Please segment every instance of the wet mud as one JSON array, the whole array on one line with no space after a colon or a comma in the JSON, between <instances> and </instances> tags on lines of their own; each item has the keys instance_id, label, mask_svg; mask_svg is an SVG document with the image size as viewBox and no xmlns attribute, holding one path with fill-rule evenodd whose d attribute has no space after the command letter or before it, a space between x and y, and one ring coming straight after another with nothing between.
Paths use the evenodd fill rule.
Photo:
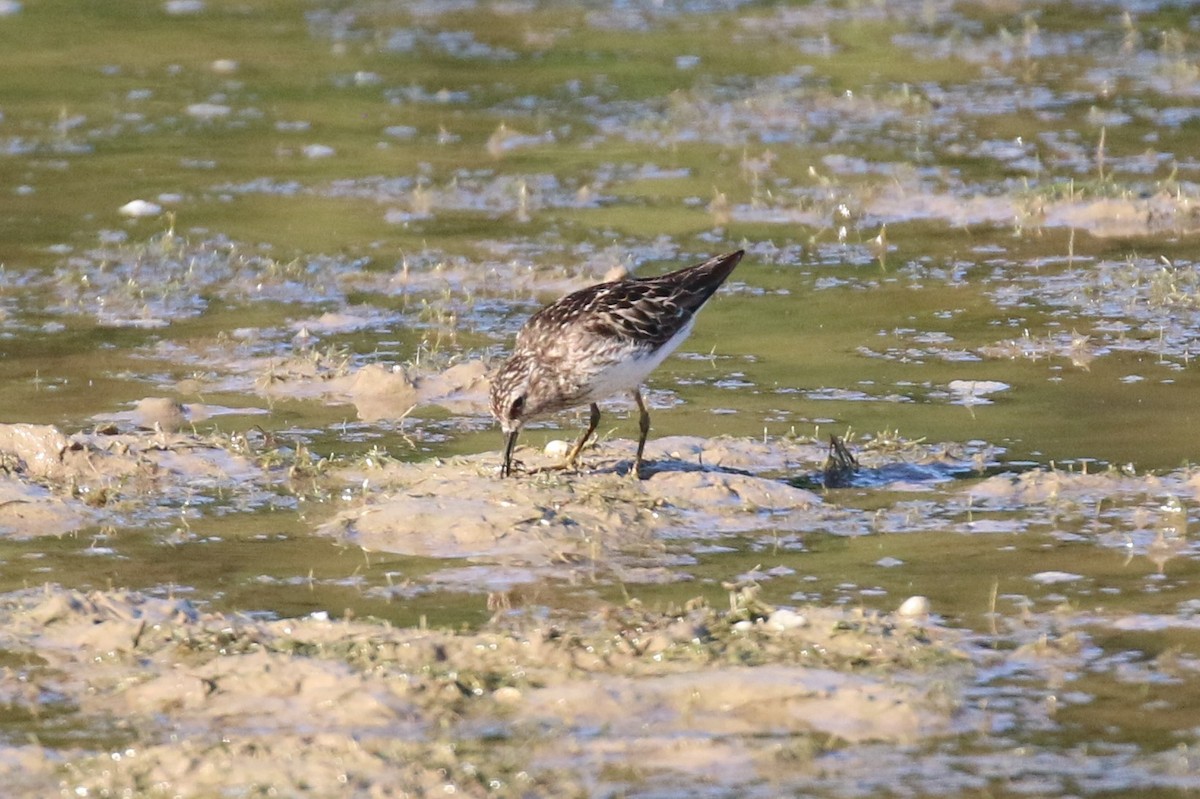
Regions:
<instances>
[{"instance_id":1,"label":"wet mud","mask_svg":"<svg viewBox=\"0 0 1200 799\"><path fill-rule=\"evenodd\" d=\"M1185 796L1197 792L1200 621L1194 356L1200 346L1196 21L1177 3L762 3L722 0L565 4L478 0L403 3L169 2L78 5L0 2L0 417L0 776L10 796L627 796L666 797ZM630 408L615 401L576 471L555 468L579 421L564 413L522 431L516 477L500 480L499 437L487 412L488 377L524 320L544 303L599 280L666 269L742 247L747 261L711 303L687 344L650 379L654 424L643 474L633 477ZM62 39L65 16L80 20L81 35Z\"/></svg>"},{"instance_id":2,"label":"wet mud","mask_svg":"<svg viewBox=\"0 0 1200 799\"><path fill-rule=\"evenodd\" d=\"M1015 780L1087 779L1090 766L1058 761L1033 770L1001 747L981 774L970 755L933 755L940 743L1050 723L1045 697L1010 692L998 675L1049 674L1077 668L1107 675L1114 666L1087 643L1092 637L1157 626L1152 617L1052 611L995 615L992 636L946 626L923 597L896 603L890 612L806 604L768 604L759 587L786 577L789 569L756 571L727 582L727 606L698 599L654 610L636 601L596 606L585 615L529 603L520 589L548 583L640 586L694 580L695 553L715 543L758 536L784 552L817 531L865 537L951 528L965 534L992 535L1048 525L1162 564L1191 550L1181 503L1195 503L1200 480L1191 469L1158 476L1037 470L988 476L990 450L892 440L854 443L857 487L831 493L818 486L829 449L825 442L675 436L651 440L642 480L628 474L634 442L615 438L585 450L579 471L538 471L555 457L526 447L518 451L525 472L500 480L498 452L413 462L328 463L318 474L332 496L349 487L318 532L364 550L436 557L447 564L422 578L424 586L485 596L495 615L478 630L403 628L324 613L281 620L205 610L203 602L113 589L84 593L49 584L0 597L0 637L7 718L36 721L40 733L5 748L0 768L13 788L32 796L66 788L84 796L166 791L196 796L227 790L402 796L452 791L474 796L697 790L754 797L848 778L864 748L881 753L875 780L901 779L925 791L961 768L960 786ZM234 450L234 442L140 427L68 435L51 426L9 425L0 429L7 536L50 535L174 511L205 486L248 502L293 480L292 467ZM1127 779L1138 784L1191 785L1167 755L1129 759ZM1052 587L1085 578L1064 570L1043 570L1029 580ZM845 502L856 490L893 499L869 509ZM902 766L888 754L913 749L931 754ZM420 588L409 581L391 594L399 602ZM148 400L138 412L181 410Z\"/></svg>"},{"instance_id":3,"label":"wet mud","mask_svg":"<svg viewBox=\"0 0 1200 799\"><path fill-rule=\"evenodd\" d=\"M959 636L924 620L813 608L802 613L772 611L747 592L732 594L733 607L723 610L700 605L665 615L632 607L606 609L582 626L505 611L479 631L459 633L394 628L363 622L310 618L265 622L204 612L187 602L116 591L84 594L48 587L7 596L3 601L0 644L9 663L4 700L11 712L74 717L106 738L122 740L109 754L89 757L68 742L59 753L36 741L7 748L0 766L11 789L47 795L68 784L90 796L166 790L198 796L240 784L242 790L392 796L455 791L468 795L589 794L628 769L653 783L752 785L781 769L799 777L814 754L832 741L913 743L978 725L981 719L954 696L971 669ZM572 762L592 762L593 778L576 774Z\"/></svg>"}]
</instances>

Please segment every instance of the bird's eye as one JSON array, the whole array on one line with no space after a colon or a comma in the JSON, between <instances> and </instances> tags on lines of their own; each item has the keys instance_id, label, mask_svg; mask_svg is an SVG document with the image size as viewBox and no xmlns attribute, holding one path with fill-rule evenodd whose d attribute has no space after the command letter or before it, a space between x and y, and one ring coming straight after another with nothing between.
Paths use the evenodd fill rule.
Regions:
<instances>
[{"instance_id":1,"label":"bird's eye","mask_svg":"<svg viewBox=\"0 0 1200 799\"><path fill-rule=\"evenodd\" d=\"M525 403L525 396L523 395L516 398L512 403L509 409L509 418L512 419L516 418L520 415Z\"/></svg>"}]
</instances>

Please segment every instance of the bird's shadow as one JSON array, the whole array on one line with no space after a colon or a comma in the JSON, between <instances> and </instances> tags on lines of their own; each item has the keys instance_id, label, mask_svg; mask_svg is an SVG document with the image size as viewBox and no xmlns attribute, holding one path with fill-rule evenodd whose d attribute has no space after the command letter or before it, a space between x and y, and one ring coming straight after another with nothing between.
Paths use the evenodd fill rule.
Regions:
<instances>
[{"instance_id":1,"label":"bird's shadow","mask_svg":"<svg viewBox=\"0 0 1200 799\"><path fill-rule=\"evenodd\" d=\"M1012 465L990 461L982 471L973 459L964 458L917 463L897 459L871 466L861 466L855 454L839 437L832 437L825 463L814 469L781 473L775 469L753 470L707 462L698 457L659 456L642 462L637 477L643 481L660 474L693 473L736 476L774 480L791 486L820 492L835 489L863 489L880 488L899 483L934 484L966 477L975 477L1012 471ZM521 468L518 473L528 475L559 473L570 476L607 475L630 477L634 462L632 458L621 458L594 452L591 457L584 456L575 468L561 464L549 464L533 468Z\"/></svg>"},{"instance_id":2,"label":"bird's shadow","mask_svg":"<svg viewBox=\"0 0 1200 799\"><path fill-rule=\"evenodd\" d=\"M667 457L643 461L638 472L638 479L645 480L657 474L672 473L700 473L727 474L754 477L755 473L748 470L714 464L709 464L678 458ZM615 474L623 476L631 476L633 465L632 459L622 459L589 467L585 465L579 472L594 474Z\"/></svg>"}]
</instances>

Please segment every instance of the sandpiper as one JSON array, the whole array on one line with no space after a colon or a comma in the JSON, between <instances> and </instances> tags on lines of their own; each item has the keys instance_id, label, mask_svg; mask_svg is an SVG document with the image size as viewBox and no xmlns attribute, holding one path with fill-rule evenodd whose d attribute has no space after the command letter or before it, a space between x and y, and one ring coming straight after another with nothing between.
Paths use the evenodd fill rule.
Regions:
<instances>
[{"instance_id":1,"label":"sandpiper","mask_svg":"<svg viewBox=\"0 0 1200 799\"><path fill-rule=\"evenodd\" d=\"M697 312L728 277L745 252L740 250L657 277L624 279L597 284L568 295L531 316L517 335L514 352L492 381L490 405L506 436L501 476L511 476L517 436L524 422L589 402L591 414L587 428L570 449L560 468L573 468L584 445L596 429L601 415L597 403L621 391L629 391L639 410L639 442L631 473L638 475L651 420L639 388L644 380L690 333Z\"/></svg>"}]
</instances>

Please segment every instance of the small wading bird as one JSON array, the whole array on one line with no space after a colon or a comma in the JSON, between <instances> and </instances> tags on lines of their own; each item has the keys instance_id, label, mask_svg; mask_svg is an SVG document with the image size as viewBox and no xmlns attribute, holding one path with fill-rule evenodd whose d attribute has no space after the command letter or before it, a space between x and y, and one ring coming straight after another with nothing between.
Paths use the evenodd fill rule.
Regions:
<instances>
[{"instance_id":1,"label":"small wading bird","mask_svg":"<svg viewBox=\"0 0 1200 799\"><path fill-rule=\"evenodd\" d=\"M519 430L528 421L589 402L591 416L586 430L572 446L560 468L573 468L582 449L597 427L601 415L597 403L621 391L629 391L638 408L640 437L631 473L639 474L651 419L639 389L642 382L690 334L696 314L732 272L744 254L741 250L657 277L625 279L601 283L568 295L530 317L517 336L514 352L492 380L490 407L506 436L501 477L512 475L514 450Z\"/></svg>"}]
</instances>

